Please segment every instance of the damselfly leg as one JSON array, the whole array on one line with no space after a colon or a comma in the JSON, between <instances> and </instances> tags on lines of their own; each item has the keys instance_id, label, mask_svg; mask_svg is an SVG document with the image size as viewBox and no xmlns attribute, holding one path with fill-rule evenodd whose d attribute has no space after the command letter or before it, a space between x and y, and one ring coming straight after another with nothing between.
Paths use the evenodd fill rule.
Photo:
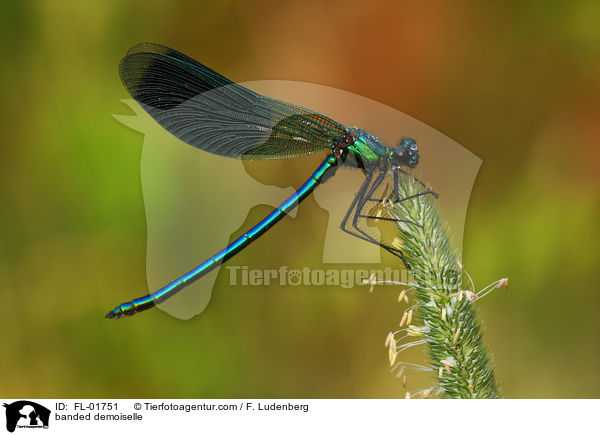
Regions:
<instances>
[{"instance_id":1,"label":"damselfly leg","mask_svg":"<svg viewBox=\"0 0 600 435\"><path fill-rule=\"evenodd\" d=\"M402 251L378 240L360 227L359 222L360 216L367 202L367 199L372 197L374 191L378 188L385 177L385 172L380 172L375 175L374 173L368 173L367 178L357 193L342 221L340 227L343 231L353 236L381 247L393 255L397 256L405 263Z\"/></svg>"},{"instance_id":2,"label":"damselfly leg","mask_svg":"<svg viewBox=\"0 0 600 435\"><path fill-rule=\"evenodd\" d=\"M376 193L386 178L386 172L380 171L376 173L372 172L367 174L367 178L357 193L342 221L340 228L347 233L373 244L379 246L402 260L406 267L409 268L407 263L401 250L377 239L368 233L369 227L366 222L389 221L397 223L401 222L407 224L420 226L419 224L411 220L375 215L370 214L372 207L369 207L369 203L377 203L381 204L390 199L390 195L386 188L377 198ZM393 174L393 198L395 203L400 203L421 196L430 194L437 198L438 194L427 188L425 184L413 177L416 182L427 189L412 196L400 198L399 193L399 177L398 170L395 170ZM406 172L398 168L400 172L408 176L412 176Z\"/></svg>"}]
</instances>

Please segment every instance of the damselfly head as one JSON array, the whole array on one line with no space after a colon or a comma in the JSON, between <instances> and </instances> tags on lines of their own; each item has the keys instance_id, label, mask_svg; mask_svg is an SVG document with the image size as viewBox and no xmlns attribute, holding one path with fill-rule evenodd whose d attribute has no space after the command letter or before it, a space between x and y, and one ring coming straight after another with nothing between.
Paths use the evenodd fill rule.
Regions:
<instances>
[{"instance_id":1,"label":"damselfly head","mask_svg":"<svg viewBox=\"0 0 600 435\"><path fill-rule=\"evenodd\" d=\"M403 138L400 142L397 147L393 149L392 162L393 166L407 166L411 168L416 167L419 161L418 147L414 139L410 138Z\"/></svg>"}]
</instances>

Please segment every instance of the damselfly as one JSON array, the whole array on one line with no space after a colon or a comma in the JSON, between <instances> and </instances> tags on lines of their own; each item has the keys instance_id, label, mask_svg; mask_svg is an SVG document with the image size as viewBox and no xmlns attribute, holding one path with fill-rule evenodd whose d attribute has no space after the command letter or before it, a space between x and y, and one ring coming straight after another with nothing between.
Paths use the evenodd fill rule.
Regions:
<instances>
[{"instance_id":1,"label":"damselfly","mask_svg":"<svg viewBox=\"0 0 600 435\"><path fill-rule=\"evenodd\" d=\"M375 244L405 261L401 250L378 240L367 232L366 223L371 219L393 221L397 219L370 215L365 210L374 203L390 199L400 201L398 186L400 174L407 174L401 167L414 168L419 162L417 143L411 138L403 138L395 148L387 147L374 135L355 127L346 127L328 117L298 106L261 95L234 83L194 60L170 48L144 42L131 48L120 64L120 77L132 96L162 127L184 142L205 151L227 157L250 160L295 158L325 151L328 155L302 186L263 220L239 238L192 270L154 293L117 306L107 314L106 318L118 318L148 309L163 302L238 253L263 234L293 209L319 185L334 174L341 165L360 169L365 174L365 180L355 196L340 226L342 230L367 242ZM382 183L386 179L392 179L393 189L386 198L375 198L374 194ZM430 189L424 189L419 195L434 194Z\"/></svg>"}]
</instances>

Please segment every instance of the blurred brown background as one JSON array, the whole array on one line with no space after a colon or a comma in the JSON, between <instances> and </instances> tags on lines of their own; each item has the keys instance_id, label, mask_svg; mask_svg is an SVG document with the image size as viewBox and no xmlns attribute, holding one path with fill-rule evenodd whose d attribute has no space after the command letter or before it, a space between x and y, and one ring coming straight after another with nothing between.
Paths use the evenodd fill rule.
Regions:
<instances>
[{"instance_id":1,"label":"blurred brown background","mask_svg":"<svg viewBox=\"0 0 600 435\"><path fill-rule=\"evenodd\" d=\"M236 81L282 79L316 83L339 88L385 103L433 126L484 160L472 194L465 232L465 264L480 286L506 275L510 278L510 290L495 293L480 304L487 342L495 358L497 379L507 398L596 398L600 396L600 333L598 280L600 116L600 4L594 1L487 4L475 1L439 2L349 1L255 2L109 1L74 4L52 1L21 1L2 4L0 76L2 139L0 163L0 327L2 334L0 397L404 397L403 385L390 374L383 341L402 315L394 294L329 288L270 288L245 291L227 287L226 272L219 278L209 309L191 321L180 321L156 310L122 321L106 321L102 315L116 303L145 293L146 228L139 169L142 137L109 116L124 110L119 100L129 96L118 78L117 63L134 42L152 41L176 48ZM308 198L296 219L284 219L274 235L264 237L239 261L267 267L317 264L323 240L306 236L324 231L326 213ZM274 162L272 182L298 186L307 174L302 161ZM251 209L246 226L257 220L269 207ZM405 360L418 363L423 349L409 353ZM298 248L281 250L281 239Z\"/></svg>"}]
</instances>

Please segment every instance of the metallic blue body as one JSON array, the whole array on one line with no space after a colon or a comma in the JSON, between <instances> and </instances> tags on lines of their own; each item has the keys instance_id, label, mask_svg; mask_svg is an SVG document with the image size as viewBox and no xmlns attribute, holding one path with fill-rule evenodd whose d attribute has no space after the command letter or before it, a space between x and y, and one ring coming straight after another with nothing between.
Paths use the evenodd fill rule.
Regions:
<instances>
[{"instance_id":1,"label":"metallic blue body","mask_svg":"<svg viewBox=\"0 0 600 435\"><path fill-rule=\"evenodd\" d=\"M184 288L208 273L238 253L263 234L288 213L292 210L320 184L325 173L330 169L338 164L337 158L333 155L329 155L320 165L306 182L293 194L263 220L239 238L192 270L159 290L144 297L138 298L118 306L107 314L106 318L118 318L130 315L143 311L163 302L176 294Z\"/></svg>"},{"instance_id":2,"label":"metallic blue body","mask_svg":"<svg viewBox=\"0 0 600 435\"><path fill-rule=\"evenodd\" d=\"M334 120L310 110L282 101L263 96L232 82L204 65L177 51L157 44L143 43L131 48L119 64L119 72L126 89L160 125L182 141L207 152L228 157L251 160L294 158L322 152L330 153L312 175L298 190L262 221L228 246L189 272L152 294L121 304L107 314L106 318L118 318L148 309L168 299L242 250L263 234L311 193L320 183L324 182L336 172L335 168L342 164L362 170L366 177L341 225L342 230L365 241L376 244L404 260L401 251L376 240L359 227L358 219L369 219L360 213L368 198L392 171L394 180L394 200L399 202L398 179L401 166L413 168L418 164L418 147L413 139L405 138L394 148L387 147L375 136L356 127L347 128ZM352 213L353 219L347 222Z\"/></svg>"}]
</instances>

